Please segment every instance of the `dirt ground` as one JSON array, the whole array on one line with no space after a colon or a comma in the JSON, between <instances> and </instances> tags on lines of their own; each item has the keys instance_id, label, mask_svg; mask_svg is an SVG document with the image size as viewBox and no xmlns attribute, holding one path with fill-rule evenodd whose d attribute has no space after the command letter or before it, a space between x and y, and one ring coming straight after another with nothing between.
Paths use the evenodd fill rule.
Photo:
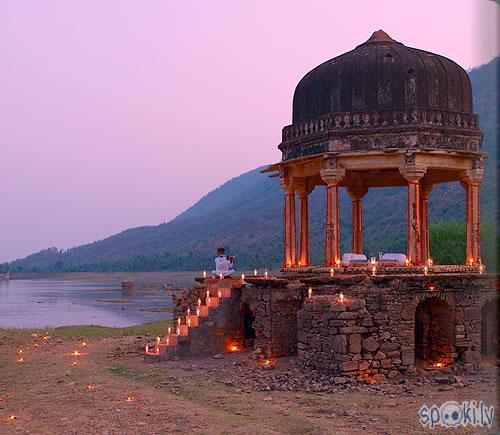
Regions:
<instances>
[{"instance_id":1,"label":"dirt ground","mask_svg":"<svg viewBox=\"0 0 500 435\"><path fill-rule=\"evenodd\" d=\"M306 386L295 391L276 391L276 384L299 375L293 357L274 362L272 371L249 358L248 353L228 353L218 360L212 357L192 358L154 364L145 362L141 353L147 338L141 336L81 339L51 337L45 340L39 335L35 338L26 333L3 331L0 335L0 433L69 434L154 434L178 432L225 433L231 434L244 433L318 433L450 433L450 429L424 430L419 421L418 410L423 405L440 404L449 400L482 400L489 405L495 405L496 378L491 371L465 380L457 386L429 384L414 379L409 382L378 385L349 384L334 386L323 392L314 392ZM452 428L451 433L486 432L486 428ZM496 416L494 426L490 431L497 429ZM71 355L76 350L83 355ZM16 362L23 357L25 362Z\"/></svg>"}]
</instances>

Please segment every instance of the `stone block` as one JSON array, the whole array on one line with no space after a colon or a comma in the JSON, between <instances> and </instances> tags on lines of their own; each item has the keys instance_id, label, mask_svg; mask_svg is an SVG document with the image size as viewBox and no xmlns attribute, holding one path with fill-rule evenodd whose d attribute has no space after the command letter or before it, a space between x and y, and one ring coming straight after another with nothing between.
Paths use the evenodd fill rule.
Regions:
<instances>
[{"instance_id":1,"label":"stone block","mask_svg":"<svg viewBox=\"0 0 500 435\"><path fill-rule=\"evenodd\" d=\"M368 332L366 331L368 330L364 327L358 326L351 326L347 327L340 327L339 330L341 334L360 334Z\"/></svg>"},{"instance_id":2,"label":"stone block","mask_svg":"<svg viewBox=\"0 0 500 435\"><path fill-rule=\"evenodd\" d=\"M374 359L377 360L381 360L386 359L386 355L383 352L379 351L375 354Z\"/></svg>"},{"instance_id":3,"label":"stone block","mask_svg":"<svg viewBox=\"0 0 500 435\"><path fill-rule=\"evenodd\" d=\"M373 337L368 337L367 339L363 340L362 344L362 348L364 351L373 352L377 350L380 346L377 340Z\"/></svg>"},{"instance_id":4,"label":"stone block","mask_svg":"<svg viewBox=\"0 0 500 435\"><path fill-rule=\"evenodd\" d=\"M370 368L370 363L368 361L364 360L359 363L359 369L360 371L364 371Z\"/></svg>"},{"instance_id":5,"label":"stone block","mask_svg":"<svg viewBox=\"0 0 500 435\"><path fill-rule=\"evenodd\" d=\"M337 335L333 337L332 342L332 349L337 353L345 354L347 351L347 337L344 335Z\"/></svg>"},{"instance_id":6,"label":"stone block","mask_svg":"<svg viewBox=\"0 0 500 435\"><path fill-rule=\"evenodd\" d=\"M341 371L346 372L354 371L358 370L358 361L345 361L340 364L340 367Z\"/></svg>"},{"instance_id":7,"label":"stone block","mask_svg":"<svg viewBox=\"0 0 500 435\"><path fill-rule=\"evenodd\" d=\"M354 334L349 337L349 351L352 353L357 353L361 352L361 335L359 334Z\"/></svg>"}]
</instances>

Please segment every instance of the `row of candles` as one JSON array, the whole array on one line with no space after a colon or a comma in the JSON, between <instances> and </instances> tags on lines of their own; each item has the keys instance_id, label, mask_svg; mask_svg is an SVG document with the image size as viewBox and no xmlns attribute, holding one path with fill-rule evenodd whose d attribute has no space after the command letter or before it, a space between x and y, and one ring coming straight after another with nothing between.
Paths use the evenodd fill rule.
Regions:
<instances>
[{"instance_id":1,"label":"row of candles","mask_svg":"<svg viewBox=\"0 0 500 435\"><path fill-rule=\"evenodd\" d=\"M268 269L265 269L264 274L264 278L267 279L269 278L269 274L267 270ZM244 285L245 281L245 275L243 272L241 275L241 281ZM254 277L257 277L258 275L258 270L256 269L255 268L253 273ZM203 274L203 278L206 279L207 277L207 272L205 269L202 274ZM218 277L222 280L223 279L225 278L223 273L220 273Z\"/></svg>"},{"instance_id":2,"label":"row of candles","mask_svg":"<svg viewBox=\"0 0 500 435\"><path fill-rule=\"evenodd\" d=\"M343 304L345 299L343 293L344 292L340 292L338 296L338 299L339 303ZM308 290L308 296L310 299L313 295L313 291L312 287L309 287Z\"/></svg>"},{"instance_id":3,"label":"row of candles","mask_svg":"<svg viewBox=\"0 0 500 435\"><path fill-rule=\"evenodd\" d=\"M227 299L231 297L231 288L227 287L219 288L216 295L212 296L209 289L206 292L205 305L202 305L202 300L198 298L195 314L192 314L191 310L188 306L185 318L185 323L182 323L181 317L178 317L176 323L175 333L171 332L173 328L169 327L166 335L162 342L162 337L158 336L156 338L153 350L146 344L145 351L147 355L159 355L162 349L171 346L176 346L178 343L178 337L188 336L189 332L189 328L196 328L199 324L199 318L209 317L209 308L214 308L218 307L221 299Z\"/></svg>"}]
</instances>

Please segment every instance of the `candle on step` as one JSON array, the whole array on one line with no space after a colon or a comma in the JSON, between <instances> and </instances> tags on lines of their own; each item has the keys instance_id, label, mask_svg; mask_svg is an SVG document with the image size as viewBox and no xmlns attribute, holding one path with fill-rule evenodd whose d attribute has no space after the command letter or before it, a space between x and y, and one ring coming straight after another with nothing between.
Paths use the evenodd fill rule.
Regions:
<instances>
[{"instance_id":1,"label":"candle on step","mask_svg":"<svg viewBox=\"0 0 500 435\"><path fill-rule=\"evenodd\" d=\"M221 272L219 275L219 279L221 279L221 281L224 277L224 276Z\"/></svg>"},{"instance_id":2,"label":"candle on step","mask_svg":"<svg viewBox=\"0 0 500 435\"><path fill-rule=\"evenodd\" d=\"M312 287L309 287L308 290L308 297L312 297L313 292Z\"/></svg>"},{"instance_id":3,"label":"candle on step","mask_svg":"<svg viewBox=\"0 0 500 435\"><path fill-rule=\"evenodd\" d=\"M258 273L257 269L254 269L254 276L257 276L258 274Z\"/></svg>"},{"instance_id":4,"label":"candle on step","mask_svg":"<svg viewBox=\"0 0 500 435\"><path fill-rule=\"evenodd\" d=\"M188 334L188 325L186 324L181 324L181 320L179 317L178 321L178 325L177 329L178 333L177 335L182 336L187 336Z\"/></svg>"},{"instance_id":5,"label":"candle on step","mask_svg":"<svg viewBox=\"0 0 500 435\"><path fill-rule=\"evenodd\" d=\"M428 267L426 266L424 266L423 271L424 271L424 275L427 275L428 273Z\"/></svg>"},{"instance_id":6,"label":"candle on step","mask_svg":"<svg viewBox=\"0 0 500 435\"><path fill-rule=\"evenodd\" d=\"M268 273L267 268L264 273L265 280L266 279L268 279Z\"/></svg>"},{"instance_id":7,"label":"candle on step","mask_svg":"<svg viewBox=\"0 0 500 435\"><path fill-rule=\"evenodd\" d=\"M340 303L344 303L344 296L342 292L340 292L339 297L339 299Z\"/></svg>"},{"instance_id":8,"label":"candle on step","mask_svg":"<svg viewBox=\"0 0 500 435\"><path fill-rule=\"evenodd\" d=\"M197 314L195 315L188 314L186 317L186 322L189 328L190 327L194 328L198 327L198 316Z\"/></svg>"},{"instance_id":9,"label":"candle on step","mask_svg":"<svg viewBox=\"0 0 500 435\"><path fill-rule=\"evenodd\" d=\"M330 268L330 276L333 277L334 275L334 268Z\"/></svg>"},{"instance_id":10,"label":"candle on step","mask_svg":"<svg viewBox=\"0 0 500 435\"><path fill-rule=\"evenodd\" d=\"M203 272L203 278L206 278L207 277L207 273L205 269Z\"/></svg>"},{"instance_id":11,"label":"candle on step","mask_svg":"<svg viewBox=\"0 0 500 435\"><path fill-rule=\"evenodd\" d=\"M241 275L241 283L244 284L245 282L245 275L243 272Z\"/></svg>"},{"instance_id":12,"label":"candle on step","mask_svg":"<svg viewBox=\"0 0 500 435\"><path fill-rule=\"evenodd\" d=\"M372 275L376 275L376 266L374 266L376 265L372 266Z\"/></svg>"}]
</instances>

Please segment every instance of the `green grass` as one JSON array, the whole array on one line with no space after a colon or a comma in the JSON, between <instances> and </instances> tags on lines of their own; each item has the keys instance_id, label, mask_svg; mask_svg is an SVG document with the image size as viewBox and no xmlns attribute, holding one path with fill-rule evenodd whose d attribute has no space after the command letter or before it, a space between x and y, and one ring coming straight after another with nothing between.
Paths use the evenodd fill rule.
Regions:
<instances>
[{"instance_id":1,"label":"green grass","mask_svg":"<svg viewBox=\"0 0 500 435\"><path fill-rule=\"evenodd\" d=\"M8 335L12 334L21 335L28 335L35 333L42 335L46 333L52 337L71 338L86 337L91 338L132 336L149 335L155 336L164 333L171 324L171 321L165 320L156 322L143 324L120 328L106 327L94 325L84 325L66 326L54 328L36 329L20 329L8 328L0 329L0 333Z\"/></svg>"},{"instance_id":2,"label":"green grass","mask_svg":"<svg viewBox=\"0 0 500 435\"><path fill-rule=\"evenodd\" d=\"M142 311L157 313L169 312L170 313L174 311L174 307L170 306L171 307L153 307L143 308L139 310Z\"/></svg>"}]
</instances>

